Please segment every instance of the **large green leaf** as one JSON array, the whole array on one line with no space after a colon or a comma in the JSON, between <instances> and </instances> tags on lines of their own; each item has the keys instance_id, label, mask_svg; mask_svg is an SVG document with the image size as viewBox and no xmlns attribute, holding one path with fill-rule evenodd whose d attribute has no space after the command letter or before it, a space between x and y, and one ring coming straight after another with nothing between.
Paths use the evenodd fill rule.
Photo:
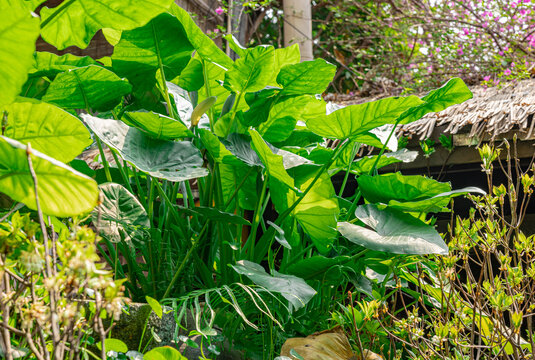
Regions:
<instances>
[{"instance_id":1,"label":"large green leaf","mask_svg":"<svg viewBox=\"0 0 535 360\"><path fill-rule=\"evenodd\" d=\"M128 241L132 238L137 236L141 230L150 228L150 220L145 210L139 201L129 191L119 184L111 183L107 183L99 186L101 193L100 204L92 211L92 218L93 222L100 234L104 236L109 240L113 242L118 242L122 240Z\"/></svg>"},{"instance_id":2,"label":"large green leaf","mask_svg":"<svg viewBox=\"0 0 535 360\"><path fill-rule=\"evenodd\" d=\"M150 112L125 112L123 119L127 124L138 128L157 139L163 139L167 140L188 137L192 137L193 133L181 122L158 113Z\"/></svg>"},{"instance_id":3,"label":"large green leaf","mask_svg":"<svg viewBox=\"0 0 535 360\"><path fill-rule=\"evenodd\" d=\"M172 141L158 140L150 137L138 129L129 126L120 121L103 119L83 113L82 117L85 122L98 137L110 147L116 150L123 159L131 163L140 170L148 173L152 176L173 181L183 181L208 175L208 170L202 167L203 160L198 149L190 141Z\"/></svg>"},{"instance_id":4,"label":"large green leaf","mask_svg":"<svg viewBox=\"0 0 535 360\"><path fill-rule=\"evenodd\" d=\"M418 151L410 151L406 149L402 149L395 152L384 153L379 159L378 163L377 161L378 155L365 156L356 160L352 163L350 171L358 175L370 173L372 170L374 165L376 164L376 169L379 169L385 166L392 164L401 162L408 163L414 161L418 155Z\"/></svg>"},{"instance_id":5,"label":"large green leaf","mask_svg":"<svg viewBox=\"0 0 535 360\"><path fill-rule=\"evenodd\" d=\"M332 243L336 236L337 217L340 211L334 188L329 175L324 171L309 192L304 197L294 210L292 215L296 218L303 229L310 237L317 249L324 254L331 248ZM289 169L289 173L295 180L295 185L302 193L308 188L320 169L316 166L307 165ZM293 192L288 195L288 206L291 206L297 199L297 195ZM274 201L277 198L272 194Z\"/></svg>"},{"instance_id":6,"label":"large green leaf","mask_svg":"<svg viewBox=\"0 0 535 360\"><path fill-rule=\"evenodd\" d=\"M6 110L8 114L7 123L4 134L5 136L19 141L25 144L31 143L31 147L60 161L66 163L71 161L92 143L91 137L89 132L79 119L67 112L53 105L36 100L27 98L18 98L16 102L4 107L0 107L0 113Z\"/></svg>"},{"instance_id":7,"label":"large green leaf","mask_svg":"<svg viewBox=\"0 0 535 360\"><path fill-rule=\"evenodd\" d=\"M90 65L88 66L69 70L58 75L50 85L42 101L44 101L52 103L68 109L81 109L101 111L110 110L118 104L123 96L131 92L132 88L128 82L120 78L112 72L99 66Z\"/></svg>"},{"instance_id":8,"label":"large green leaf","mask_svg":"<svg viewBox=\"0 0 535 360\"><path fill-rule=\"evenodd\" d=\"M358 207L355 213L358 218L373 230L346 222L338 222L338 229L341 234L350 241L369 249L374 250L400 254L437 254L446 255L448 252L448 248L439 234L433 227L410 215L397 210L388 208L381 210L374 204L363 205Z\"/></svg>"},{"instance_id":9,"label":"large green leaf","mask_svg":"<svg viewBox=\"0 0 535 360\"><path fill-rule=\"evenodd\" d=\"M440 88L432 91L422 98L423 103L416 107L409 109L403 114L400 117L399 124L406 124L418 120L428 113L441 111L453 105L461 103L473 97L473 95L464 82L459 78L453 78Z\"/></svg>"},{"instance_id":10,"label":"large green leaf","mask_svg":"<svg viewBox=\"0 0 535 360\"><path fill-rule=\"evenodd\" d=\"M281 274L273 270L273 275L267 274L261 265L251 262L242 259L232 266L237 273L248 277L254 283L265 288L270 291L280 293L296 309L298 309L305 306L316 293L316 291L312 288L302 279L292 275Z\"/></svg>"},{"instance_id":11,"label":"large green leaf","mask_svg":"<svg viewBox=\"0 0 535 360\"><path fill-rule=\"evenodd\" d=\"M33 149L31 158L38 182L38 192L40 205L44 214L59 217L69 217L89 212L97 205L98 195L98 187L95 181L60 162ZM0 135L0 187L1 191L16 201L24 203L31 209L36 210L36 205L34 187L27 158L27 146L15 140Z\"/></svg>"},{"instance_id":12,"label":"large green leaf","mask_svg":"<svg viewBox=\"0 0 535 360\"><path fill-rule=\"evenodd\" d=\"M328 275L329 270L334 267L338 266L349 261L350 257L346 256L338 256L334 258L329 258L322 256L313 256L298 261L290 265L287 270L288 273L297 276L306 280L310 280L314 279L321 280L325 280ZM336 280L340 280L338 277Z\"/></svg>"},{"instance_id":13,"label":"large green leaf","mask_svg":"<svg viewBox=\"0 0 535 360\"><path fill-rule=\"evenodd\" d=\"M317 102L312 96L306 95L302 96L295 96L282 98L281 100L269 107L269 114L267 120L258 126L258 130L264 139L270 143L283 141L287 139L295 129L297 121L301 119L302 114L306 109L309 104Z\"/></svg>"},{"instance_id":14,"label":"large green leaf","mask_svg":"<svg viewBox=\"0 0 535 360\"><path fill-rule=\"evenodd\" d=\"M275 179L279 182L285 185L290 189L295 189L294 180L293 178L289 176L285 169L283 157L280 155L275 154L262 138L257 131L252 129L248 131L251 136L251 145L260 158L268 173L271 179Z\"/></svg>"},{"instance_id":15,"label":"large green leaf","mask_svg":"<svg viewBox=\"0 0 535 360\"><path fill-rule=\"evenodd\" d=\"M195 23L188 12L177 5L173 4L168 11L175 16L181 23L185 31L189 41L203 60L220 65L228 69L233 65L233 61L215 44L213 40L208 37Z\"/></svg>"},{"instance_id":16,"label":"large green leaf","mask_svg":"<svg viewBox=\"0 0 535 360\"><path fill-rule=\"evenodd\" d=\"M95 60L88 56L82 57L76 56L68 53L60 56L49 52L36 52L34 56L35 62L33 66L30 70L30 77L45 76L52 77L59 73L72 69L80 67L84 67L90 65L99 65Z\"/></svg>"},{"instance_id":17,"label":"large green leaf","mask_svg":"<svg viewBox=\"0 0 535 360\"><path fill-rule=\"evenodd\" d=\"M187 360L187 358L181 355L179 351L174 348L167 346L158 347L151 350L144 354L143 357L144 360Z\"/></svg>"},{"instance_id":18,"label":"large green leaf","mask_svg":"<svg viewBox=\"0 0 535 360\"><path fill-rule=\"evenodd\" d=\"M279 73L281 69L285 66L300 63L301 59L299 45L297 43L287 47L275 49L274 57L274 67L272 80L269 85L278 87L279 86L276 80Z\"/></svg>"},{"instance_id":19,"label":"large green leaf","mask_svg":"<svg viewBox=\"0 0 535 360\"><path fill-rule=\"evenodd\" d=\"M452 191L449 183L442 183L426 177L417 175L409 176L405 176L398 172L395 173L372 176L366 174L360 176L357 180L361 191L365 199L371 202L387 204L389 207L401 210L415 212L434 212L447 211L447 206L452 197L460 196L472 192L485 194L484 190L474 187L469 187Z\"/></svg>"},{"instance_id":20,"label":"large green leaf","mask_svg":"<svg viewBox=\"0 0 535 360\"><path fill-rule=\"evenodd\" d=\"M438 194L429 198L413 201L402 201L392 200L388 202L388 207L398 209L404 211L424 213L435 212L450 211L447 207L452 198L465 195L469 193L477 193L483 195L487 194L482 189L475 187L466 187L464 188L450 191Z\"/></svg>"},{"instance_id":21,"label":"large green leaf","mask_svg":"<svg viewBox=\"0 0 535 360\"><path fill-rule=\"evenodd\" d=\"M357 140L357 136L382 125L395 123L399 116L407 110L423 103L417 96L410 96L408 97L393 97L370 102L356 105L352 105L339 109L324 117L318 117L308 120L306 124L309 129L320 136L337 139L352 139Z\"/></svg>"},{"instance_id":22,"label":"large green leaf","mask_svg":"<svg viewBox=\"0 0 535 360\"><path fill-rule=\"evenodd\" d=\"M268 145L256 131L249 130L252 140L252 147L257 153L268 172L271 194L276 210L281 213L288 209L297 199L296 193L300 193L307 189L319 171L318 167L310 165L306 162L298 161L289 166L285 163L285 158L292 158L286 151L281 155L282 150L276 149ZM336 217L339 211L338 203L335 197L333 186L327 173L322 173L315 184L294 210L292 214L299 222L305 231L310 237L320 252L325 253L329 248L336 234ZM291 154L296 160L303 159L299 155ZM292 177L286 169L290 169Z\"/></svg>"},{"instance_id":23,"label":"large green leaf","mask_svg":"<svg viewBox=\"0 0 535 360\"><path fill-rule=\"evenodd\" d=\"M358 178L359 189L363 195L365 199L373 203L381 203L388 204L389 200L406 201L412 201L427 198L446 192L451 191L451 187L449 183L442 183L430 178L418 175L407 176L397 172L375 176L363 175Z\"/></svg>"},{"instance_id":24,"label":"large green leaf","mask_svg":"<svg viewBox=\"0 0 535 360\"><path fill-rule=\"evenodd\" d=\"M242 165L245 163L239 159L230 151L229 151L216 135L214 135L211 131L204 129L199 129L198 131L200 139L210 155L211 155L215 162L227 164L232 165Z\"/></svg>"},{"instance_id":25,"label":"large green leaf","mask_svg":"<svg viewBox=\"0 0 535 360\"><path fill-rule=\"evenodd\" d=\"M15 2L3 1L0 4L0 11L3 20L0 25L0 106L11 103L20 92L22 87L26 80L28 71L32 64L33 60L32 56L35 50L35 42L39 34L39 19L35 17L23 6Z\"/></svg>"},{"instance_id":26,"label":"large green leaf","mask_svg":"<svg viewBox=\"0 0 535 360\"><path fill-rule=\"evenodd\" d=\"M41 35L48 42L60 50L73 45L83 49L88 45L92 37L99 29L108 28L119 30L130 30L144 25L155 16L167 10L173 1L168 0L68 0L53 8L45 7L41 9Z\"/></svg>"},{"instance_id":27,"label":"large green leaf","mask_svg":"<svg viewBox=\"0 0 535 360\"><path fill-rule=\"evenodd\" d=\"M274 64L274 48L271 46L268 47L258 46L248 50L245 57L237 59L234 64L225 74L224 86L229 90L236 93L254 92L259 91L266 87L269 83L272 76Z\"/></svg>"},{"instance_id":28,"label":"large green leaf","mask_svg":"<svg viewBox=\"0 0 535 360\"><path fill-rule=\"evenodd\" d=\"M283 88L280 94L287 95L320 94L324 92L334 77L337 67L321 59L317 59L312 61L307 61L282 67L277 77L277 81Z\"/></svg>"},{"instance_id":29,"label":"large green leaf","mask_svg":"<svg viewBox=\"0 0 535 360\"><path fill-rule=\"evenodd\" d=\"M154 85L156 72L161 67L165 74L166 81L176 77L186 66L190 60L194 48L189 42L183 27L177 18L170 14L164 13L153 19L145 26L132 30L123 32L119 43L115 46L112 61L113 68L119 75L127 77L134 86L141 86L145 88L150 88Z\"/></svg>"}]
</instances>

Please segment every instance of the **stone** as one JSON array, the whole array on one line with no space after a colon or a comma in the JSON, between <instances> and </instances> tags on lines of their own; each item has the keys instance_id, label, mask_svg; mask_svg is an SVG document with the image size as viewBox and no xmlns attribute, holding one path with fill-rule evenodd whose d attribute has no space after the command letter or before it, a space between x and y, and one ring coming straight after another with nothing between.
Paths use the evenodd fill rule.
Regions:
<instances>
[{"instance_id":1,"label":"stone","mask_svg":"<svg viewBox=\"0 0 535 360\"><path fill-rule=\"evenodd\" d=\"M146 352L156 347L163 346L170 346L177 349L188 359L198 360L202 356L200 348L201 344L202 336L198 335L188 337L198 344L198 349L187 345L178 339L180 335L187 336L195 329L195 321L190 311L188 310L183 321L183 325L184 329L179 328L176 336L177 326L172 308L163 306L163 315L161 319L154 313L148 304L135 303L131 303L128 309L128 313L123 312L119 320L115 322L112 331L111 337L121 340L127 345L129 350L138 350L141 338L145 324L147 324L143 338L141 349L142 352ZM237 360L243 358L240 352L229 350L228 344L216 343L221 352L217 357L209 351L206 344L203 345L203 353L207 358L217 360ZM159 342L154 339L148 343L154 333Z\"/></svg>"}]
</instances>

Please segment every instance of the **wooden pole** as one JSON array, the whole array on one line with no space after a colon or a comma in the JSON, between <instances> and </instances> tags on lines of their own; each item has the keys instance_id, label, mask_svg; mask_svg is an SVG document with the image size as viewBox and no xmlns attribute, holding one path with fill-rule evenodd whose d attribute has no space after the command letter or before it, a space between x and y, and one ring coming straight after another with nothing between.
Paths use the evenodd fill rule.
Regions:
<instances>
[{"instance_id":1,"label":"wooden pole","mask_svg":"<svg viewBox=\"0 0 535 360\"><path fill-rule=\"evenodd\" d=\"M312 31L311 8L311 4L310 0L283 0L284 22L284 43L286 47L295 43L299 43L302 61L306 61L313 60L312 43Z\"/></svg>"}]
</instances>

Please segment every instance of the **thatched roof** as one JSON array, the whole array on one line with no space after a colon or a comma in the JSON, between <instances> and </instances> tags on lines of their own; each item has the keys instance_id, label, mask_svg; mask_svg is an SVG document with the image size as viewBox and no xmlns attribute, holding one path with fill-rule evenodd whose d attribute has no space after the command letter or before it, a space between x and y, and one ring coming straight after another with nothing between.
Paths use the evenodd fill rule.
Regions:
<instances>
[{"instance_id":1,"label":"thatched roof","mask_svg":"<svg viewBox=\"0 0 535 360\"><path fill-rule=\"evenodd\" d=\"M535 139L535 123L533 119L535 112L535 78L521 81L506 83L499 87L487 87L479 86L471 88L474 95L473 98L461 104L453 106L439 113L428 114L420 120L410 124L399 127L398 134L421 140L430 137L438 127L442 133L451 134L462 134L470 139L474 139L478 142L485 138L494 138L511 131L519 132L519 139ZM341 101L346 105L363 102L363 98ZM367 101L376 99L365 99Z\"/></svg>"},{"instance_id":2,"label":"thatched roof","mask_svg":"<svg viewBox=\"0 0 535 360\"><path fill-rule=\"evenodd\" d=\"M470 138L482 139L487 135L493 138L511 131L518 131L521 139L531 139L535 133L533 117L535 113L535 78L512 83L508 83L501 87L493 87L489 88L479 87L471 89L474 95L472 99L468 100L461 104L453 106L439 113L428 114L419 121L401 127L400 133L421 139L428 138L436 127L444 127L443 132L449 134L467 133Z\"/></svg>"}]
</instances>

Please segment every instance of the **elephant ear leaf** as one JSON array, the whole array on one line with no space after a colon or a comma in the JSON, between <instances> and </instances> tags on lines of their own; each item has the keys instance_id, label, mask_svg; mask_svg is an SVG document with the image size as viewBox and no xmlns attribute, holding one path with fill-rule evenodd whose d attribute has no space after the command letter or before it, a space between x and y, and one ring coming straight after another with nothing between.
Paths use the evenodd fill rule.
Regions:
<instances>
[{"instance_id":1,"label":"elephant ear leaf","mask_svg":"<svg viewBox=\"0 0 535 360\"><path fill-rule=\"evenodd\" d=\"M109 28L117 30L130 30L144 25L150 20L159 14L167 10L174 0L70 0L62 3L54 8L42 7L41 12L41 35L48 43L54 45L58 50L62 50L69 46L76 46L82 49L86 48L95 33L102 28Z\"/></svg>"},{"instance_id":2,"label":"elephant ear leaf","mask_svg":"<svg viewBox=\"0 0 535 360\"><path fill-rule=\"evenodd\" d=\"M102 194L101 201L98 207L93 210L92 216L94 224L102 235L112 242L118 242L122 240L129 241L132 237L137 237L142 230L150 227L150 223L149 218L145 210L137 198L121 185L112 183L107 183L99 186Z\"/></svg>"},{"instance_id":3,"label":"elephant ear leaf","mask_svg":"<svg viewBox=\"0 0 535 360\"><path fill-rule=\"evenodd\" d=\"M0 106L11 103L20 92L22 87L26 80L28 71L33 63L33 54L35 50L35 42L39 34L39 19L32 16L30 12L22 5L16 6L14 2L4 1L0 1L0 14L2 14L2 21L0 24Z\"/></svg>"},{"instance_id":4,"label":"elephant ear leaf","mask_svg":"<svg viewBox=\"0 0 535 360\"><path fill-rule=\"evenodd\" d=\"M345 238L354 243L372 250L401 254L415 254L419 255L428 254L439 254L444 255L448 254L448 248L440 235L433 227L410 215L394 209L387 208L382 210L377 206L373 204L369 204L358 207L355 213L358 219L371 228L371 229L346 222L342 222L338 223L338 230Z\"/></svg>"},{"instance_id":5,"label":"elephant ear leaf","mask_svg":"<svg viewBox=\"0 0 535 360\"><path fill-rule=\"evenodd\" d=\"M407 124L418 120L428 113L435 112L439 112L453 105L459 104L473 97L472 93L463 81L459 78L453 78L441 87L431 91L421 99L424 102L418 106L409 109L397 119L399 124Z\"/></svg>"},{"instance_id":6,"label":"elephant ear leaf","mask_svg":"<svg viewBox=\"0 0 535 360\"><path fill-rule=\"evenodd\" d=\"M8 115L4 135L9 138L17 140L25 144L31 143L32 148L48 155L62 162L70 162L92 143L90 133L79 119L67 112L51 104L28 98L18 98L16 102L4 107L0 107L0 112L7 111Z\"/></svg>"},{"instance_id":7,"label":"elephant ear leaf","mask_svg":"<svg viewBox=\"0 0 535 360\"><path fill-rule=\"evenodd\" d=\"M31 158L38 184L37 188L41 209L44 214L59 217L66 217L75 216L89 212L96 206L98 198L98 187L95 181L60 162L35 150L31 150ZM23 203L31 209L37 210L35 197L34 184L30 171L27 154L28 146L7 137L0 136L0 185L0 189L14 200Z\"/></svg>"},{"instance_id":8,"label":"elephant ear leaf","mask_svg":"<svg viewBox=\"0 0 535 360\"><path fill-rule=\"evenodd\" d=\"M301 278L291 275L282 274L275 271L273 275L268 274L261 265L245 260L241 260L232 266L237 273L246 276L256 284L263 287L269 291L280 293L296 310L306 305L315 294L317 292L312 288Z\"/></svg>"},{"instance_id":9,"label":"elephant ear leaf","mask_svg":"<svg viewBox=\"0 0 535 360\"><path fill-rule=\"evenodd\" d=\"M120 101L123 96L131 92L132 86L125 80L120 78L114 73L102 67L93 65L69 70L58 75L50 85L42 101L49 102L68 109L80 109L102 111L106 111L114 108Z\"/></svg>"}]
</instances>

